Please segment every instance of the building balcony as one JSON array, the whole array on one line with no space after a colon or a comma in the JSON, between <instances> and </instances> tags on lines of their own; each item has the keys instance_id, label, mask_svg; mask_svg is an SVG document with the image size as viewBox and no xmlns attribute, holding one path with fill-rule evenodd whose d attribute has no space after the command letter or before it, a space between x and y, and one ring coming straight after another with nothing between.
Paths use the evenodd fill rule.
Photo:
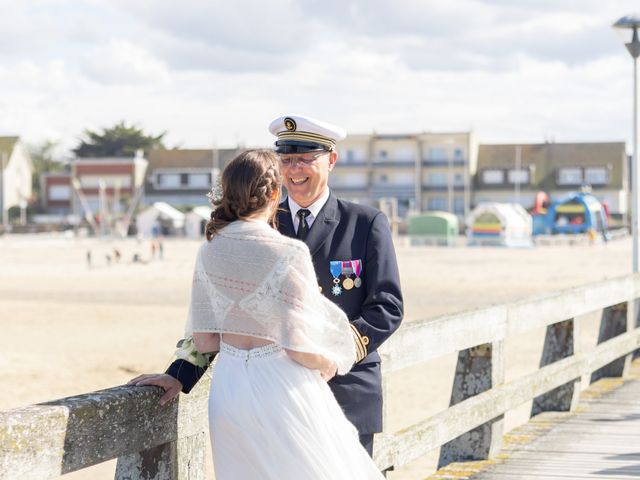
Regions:
<instances>
[{"instance_id":1,"label":"building balcony","mask_svg":"<svg viewBox=\"0 0 640 480\"><path fill-rule=\"evenodd\" d=\"M416 164L415 160L400 160L387 159L383 160L375 160L371 163L373 168L378 167L409 167L414 168Z\"/></svg>"},{"instance_id":2,"label":"building balcony","mask_svg":"<svg viewBox=\"0 0 640 480\"><path fill-rule=\"evenodd\" d=\"M386 184L374 183L371 188L371 194L375 197L387 196L406 197L413 197L415 194L415 185L402 185Z\"/></svg>"},{"instance_id":3,"label":"building balcony","mask_svg":"<svg viewBox=\"0 0 640 480\"><path fill-rule=\"evenodd\" d=\"M360 160L348 160L338 157L338 161L337 161L336 165L340 167L367 167L368 163L366 159Z\"/></svg>"},{"instance_id":4,"label":"building balcony","mask_svg":"<svg viewBox=\"0 0 640 480\"><path fill-rule=\"evenodd\" d=\"M454 166L464 166L469 162L465 159L422 159L422 165L426 167L448 167L449 165Z\"/></svg>"},{"instance_id":5,"label":"building balcony","mask_svg":"<svg viewBox=\"0 0 640 480\"><path fill-rule=\"evenodd\" d=\"M444 192L448 191L449 187L449 186L445 184L443 185L435 185L423 184L421 188L425 191ZM465 186L461 184L455 184L457 185L453 185L453 190L456 191L463 191L465 188Z\"/></svg>"}]
</instances>

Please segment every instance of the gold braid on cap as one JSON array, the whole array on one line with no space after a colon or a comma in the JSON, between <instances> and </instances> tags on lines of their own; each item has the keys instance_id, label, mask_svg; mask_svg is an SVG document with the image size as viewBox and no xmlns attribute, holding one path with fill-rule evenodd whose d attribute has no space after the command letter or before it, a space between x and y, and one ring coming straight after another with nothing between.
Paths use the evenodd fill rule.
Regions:
<instances>
[{"instance_id":1,"label":"gold braid on cap","mask_svg":"<svg viewBox=\"0 0 640 480\"><path fill-rule=\"evenodd\" d=\"M317 143L327 147L333 150L335 148L336 144L335 140L325 136L313 133L308 132L296 131L287 131L278 133L278 140L293 140L308 141Z\"/></svg>"}]
</instances>

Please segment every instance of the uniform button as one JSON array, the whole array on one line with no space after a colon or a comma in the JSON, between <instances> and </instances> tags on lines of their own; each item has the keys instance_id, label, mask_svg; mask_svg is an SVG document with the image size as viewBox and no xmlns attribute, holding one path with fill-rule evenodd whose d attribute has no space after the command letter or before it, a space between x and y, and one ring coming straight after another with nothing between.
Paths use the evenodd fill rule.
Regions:
<instances>
[{"instance_id":1,"label":"uniform button","mask_svg":"<svg viewBox=\"0 0 640 480\"><path fill-rule=\"evenodd\" d=\"M362 336L362 342L365 346L369 344L369 338L366 336Z\"/></svg>"}]
</instances>

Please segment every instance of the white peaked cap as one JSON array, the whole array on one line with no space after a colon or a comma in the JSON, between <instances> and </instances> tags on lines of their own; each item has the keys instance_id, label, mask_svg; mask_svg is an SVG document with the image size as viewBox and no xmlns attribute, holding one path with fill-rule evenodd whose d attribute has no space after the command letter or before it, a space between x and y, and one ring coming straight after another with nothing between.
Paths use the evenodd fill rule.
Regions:
<instances>
[{"instance_id":1,"label":"white peaked cap","mask_svg":"<svg viewBox=\"0 0 640 480\"><path fill-rule=\"evenodd\" d=\"M278 118L272 121L269 127L270 132L278 137L277 145L281 145L285 143L297 143L302 142L307 143L317 143L323 147L332 149L335 148L336 142L346 138L346 131L341 127L303 115L286 115Z\"/></svg>"}]
</instances>

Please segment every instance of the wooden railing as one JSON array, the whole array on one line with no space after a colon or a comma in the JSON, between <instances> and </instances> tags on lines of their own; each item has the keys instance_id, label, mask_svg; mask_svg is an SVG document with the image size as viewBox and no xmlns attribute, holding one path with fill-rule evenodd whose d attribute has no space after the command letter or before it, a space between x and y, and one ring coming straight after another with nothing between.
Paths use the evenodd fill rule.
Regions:
<instances>
[{"instance_id":1,"label":"wooden railing","mask_svg":"<svg viewBox=\"0 0 640 480\"><path fill-rule=\"evenodd\" d=\"M381 349L384 379L397 370L419 365L446 354L459 353L450 408L397 433L384 432L376 437L374 458L380 468L398 467L440 446L440 466L454 461L489 458L498 452L503 431L503 416L507 411L533 399L532 415L548 410L567 411L575 407L581 386L601 376L622 376L628 366L632 352L640 347L640 331L637 327L638 298L640 294L640 276L625 276L526 300L433 319L406 323ZM206 442L208 381L201 381L190 395L182 395L168 406L159 408L157 387L120 387L8 411L0 412L0 479L51 478L118 457L116 479L203 479ZM506 338L542 327L547 327L540 370L508 383L504 382L504 342ZM579 316L601 310L602 316L597 348L581 353L575 340L580 325Z\"/></svg>"}]
</instances>

